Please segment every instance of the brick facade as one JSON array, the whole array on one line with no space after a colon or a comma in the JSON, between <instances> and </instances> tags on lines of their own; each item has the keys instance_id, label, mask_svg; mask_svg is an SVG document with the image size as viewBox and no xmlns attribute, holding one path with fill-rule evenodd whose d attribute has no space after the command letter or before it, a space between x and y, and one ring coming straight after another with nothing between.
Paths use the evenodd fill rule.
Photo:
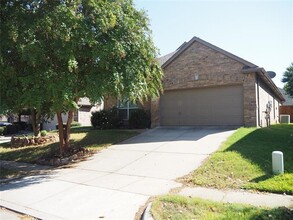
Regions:
<instances>
[{"instance_id":1,"label":"brick facade","mask_svg":"<svg viewBox=\"0 0 293 220\"><path fill-rule=\"evenodd\" d=\"M236 85L243 85L243 102L244 114L243 116L244 126L257 126L257 113L256 90L256 73L242 73L243 68L245 68L244 64L225 55L207 46L195 41L184 51L170 63L166 66L163 69L165 75L163 82L164 91L182 89L210 87ZM151 109L152 119L152 128L160 125L159 99L152 101Z\"/></svg>"},{"instance_id":2,"label":"brick facade","mask_svg":"<svg viewBox=\"0 0 293 220\"><path fill-rule=\"evenodd\" d=\"M270 79L266 79L266 76L258 77L259 68L255 65L197 38L193 39L179 49L177 54L173 52L164 62L162 66L164 72L163 85L164 91L173 91L185 89L208 88L216 88L222 86L233 86L237 85L242 87L243 93L243 97L239 97L243 102L243 126L263 126L263 114L259 112L266 108L264 107L268 101L264 98L268 93L271 98L274 107L271 119L272 123L278 122L280 97L274 90L275 86ZM152 127L160 126L160 97L139 105L141 107L151 111ZM117 105L117 100L110 97L104 100L104 105L106 109ZM248 69L255 69L255 71L245 71Z\"/></svg>"}]
</instances>

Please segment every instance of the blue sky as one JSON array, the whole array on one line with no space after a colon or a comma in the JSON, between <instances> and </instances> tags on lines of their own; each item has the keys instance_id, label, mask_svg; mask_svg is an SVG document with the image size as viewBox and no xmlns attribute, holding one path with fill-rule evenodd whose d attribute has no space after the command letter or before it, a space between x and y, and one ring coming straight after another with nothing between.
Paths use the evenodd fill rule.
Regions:
<instances>
[{"instance_id":1,"label":"blue sky","mask_svg":"<svg viewBox=\"0 0 293 220\"><path fill-rule=\"evenodd\" d=\"M155 44L160 50L160 54L163 55L173 51L180 46L183 42L189 41L194 35L221 48L268 70L276 71L277 76L273 79L277 86L283 87L281 80L283 73L293 60L293 0L245 0L240 1L206 0L133 0L138 9L144 9L147 13L149 18Z\"/></svg>"}]
</instances>

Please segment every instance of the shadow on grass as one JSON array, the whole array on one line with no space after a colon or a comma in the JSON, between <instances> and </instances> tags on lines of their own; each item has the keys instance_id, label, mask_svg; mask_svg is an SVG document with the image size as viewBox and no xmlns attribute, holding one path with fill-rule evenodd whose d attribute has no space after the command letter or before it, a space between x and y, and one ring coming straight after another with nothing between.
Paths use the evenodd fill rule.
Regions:
<instances>
[{"instance_id":1,"label":"shadow on grass","mask_svg":"<svg viewBox=\"0 0 293 220\"><path fill-rule=\"evenodd\" d=\"M51 157L55 155L59 148L58 142L57 142L45 145L31 146L22 147L10 150L10 147L5 146L1 145L2 146L4 150L0 153L0 160L5 160L9 161L22 162L35 163L38 158L45 157ZM8 150L6 152L5 149L6 149Z\"/></svg>"},{"instance_id":2,"label":"shadow on grass","mask_svg":"<svg viewBox=\"0 0 293 220\"><path fill-rule=\"evenodd\" d=\"M293 219L293 210L291 210L285 207L277 207L279 208L275 208L268 210L261 211L260 213L257 213L253 215L248 219L253 220L277 219L288 220Z\"/></svg>"},{"instance_id":3,"label":"shadow on grass","mask_svg":"<svg viewBox=\"0 0 293 220\"><path fill-rule=\"evenodd\" d=\"M241 154L245 158L249 160L253 163L257 165L265 172L265 175L257 178L252 181L257 182L262 181L272 176L272 151L282 151L284 158L284 168L286 173L293 173L293 125L274 125L269 128L265 128L257 129L245 136L225 150L225 152L229 151L233 151Z\"/></svg>"},{"instance_id":4,"label":"shadow on grass","mask_svg":"<svg viewBox=\"0 0 293 220\"><path fill-rule=\"evenodd\" d=\"M99 130L91 128L92 127L86 128L88 127L84 128L80 127L82 128L73 129L72 134L73 135L75 135L74 141L73 139L71 143L75 147L83 147L90 148L96 150L102 149L104 147L114 144L118 143L136 135L140 133L139 132L130 130ZM86 133L84 137L84 135L85 131Z\"/></svg>"}]
</instances>

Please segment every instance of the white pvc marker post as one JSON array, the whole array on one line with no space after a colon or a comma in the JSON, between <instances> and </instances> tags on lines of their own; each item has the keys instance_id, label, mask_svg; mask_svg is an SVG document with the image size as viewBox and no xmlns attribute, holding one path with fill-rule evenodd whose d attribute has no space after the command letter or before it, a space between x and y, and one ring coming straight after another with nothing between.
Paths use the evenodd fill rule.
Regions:
<instances>
[{"instance_id":1,"label":"white pvc marker post","mask_svg":"<svg viewBox=\"0 0 293 220\"><path fill-rule=\"evenodd\" d=\"M273 174L283 174L284 172L284 168L283 153L280 151L273 151L272 154L272 170Z\"/></svg>"}]
</instances>

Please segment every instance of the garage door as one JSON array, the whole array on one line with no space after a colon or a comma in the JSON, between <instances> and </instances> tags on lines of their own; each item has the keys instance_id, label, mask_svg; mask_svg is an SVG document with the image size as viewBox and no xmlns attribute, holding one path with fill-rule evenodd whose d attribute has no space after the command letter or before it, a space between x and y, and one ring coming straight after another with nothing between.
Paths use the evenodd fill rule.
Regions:
<instances>
[{"instance_id":1,"label":"garage door","mask_svg":"<svg viewBox=\"0 0 293 220\"><path fill-rule=\"evenodd\" d=\"M185 90L167 91L161 96L160 103L160 118L162 126L183 126L206 125L243 125L243 91L242 86L231 86L227 87L220 87L195 89Z\"/></svg>"}]
</instances>

